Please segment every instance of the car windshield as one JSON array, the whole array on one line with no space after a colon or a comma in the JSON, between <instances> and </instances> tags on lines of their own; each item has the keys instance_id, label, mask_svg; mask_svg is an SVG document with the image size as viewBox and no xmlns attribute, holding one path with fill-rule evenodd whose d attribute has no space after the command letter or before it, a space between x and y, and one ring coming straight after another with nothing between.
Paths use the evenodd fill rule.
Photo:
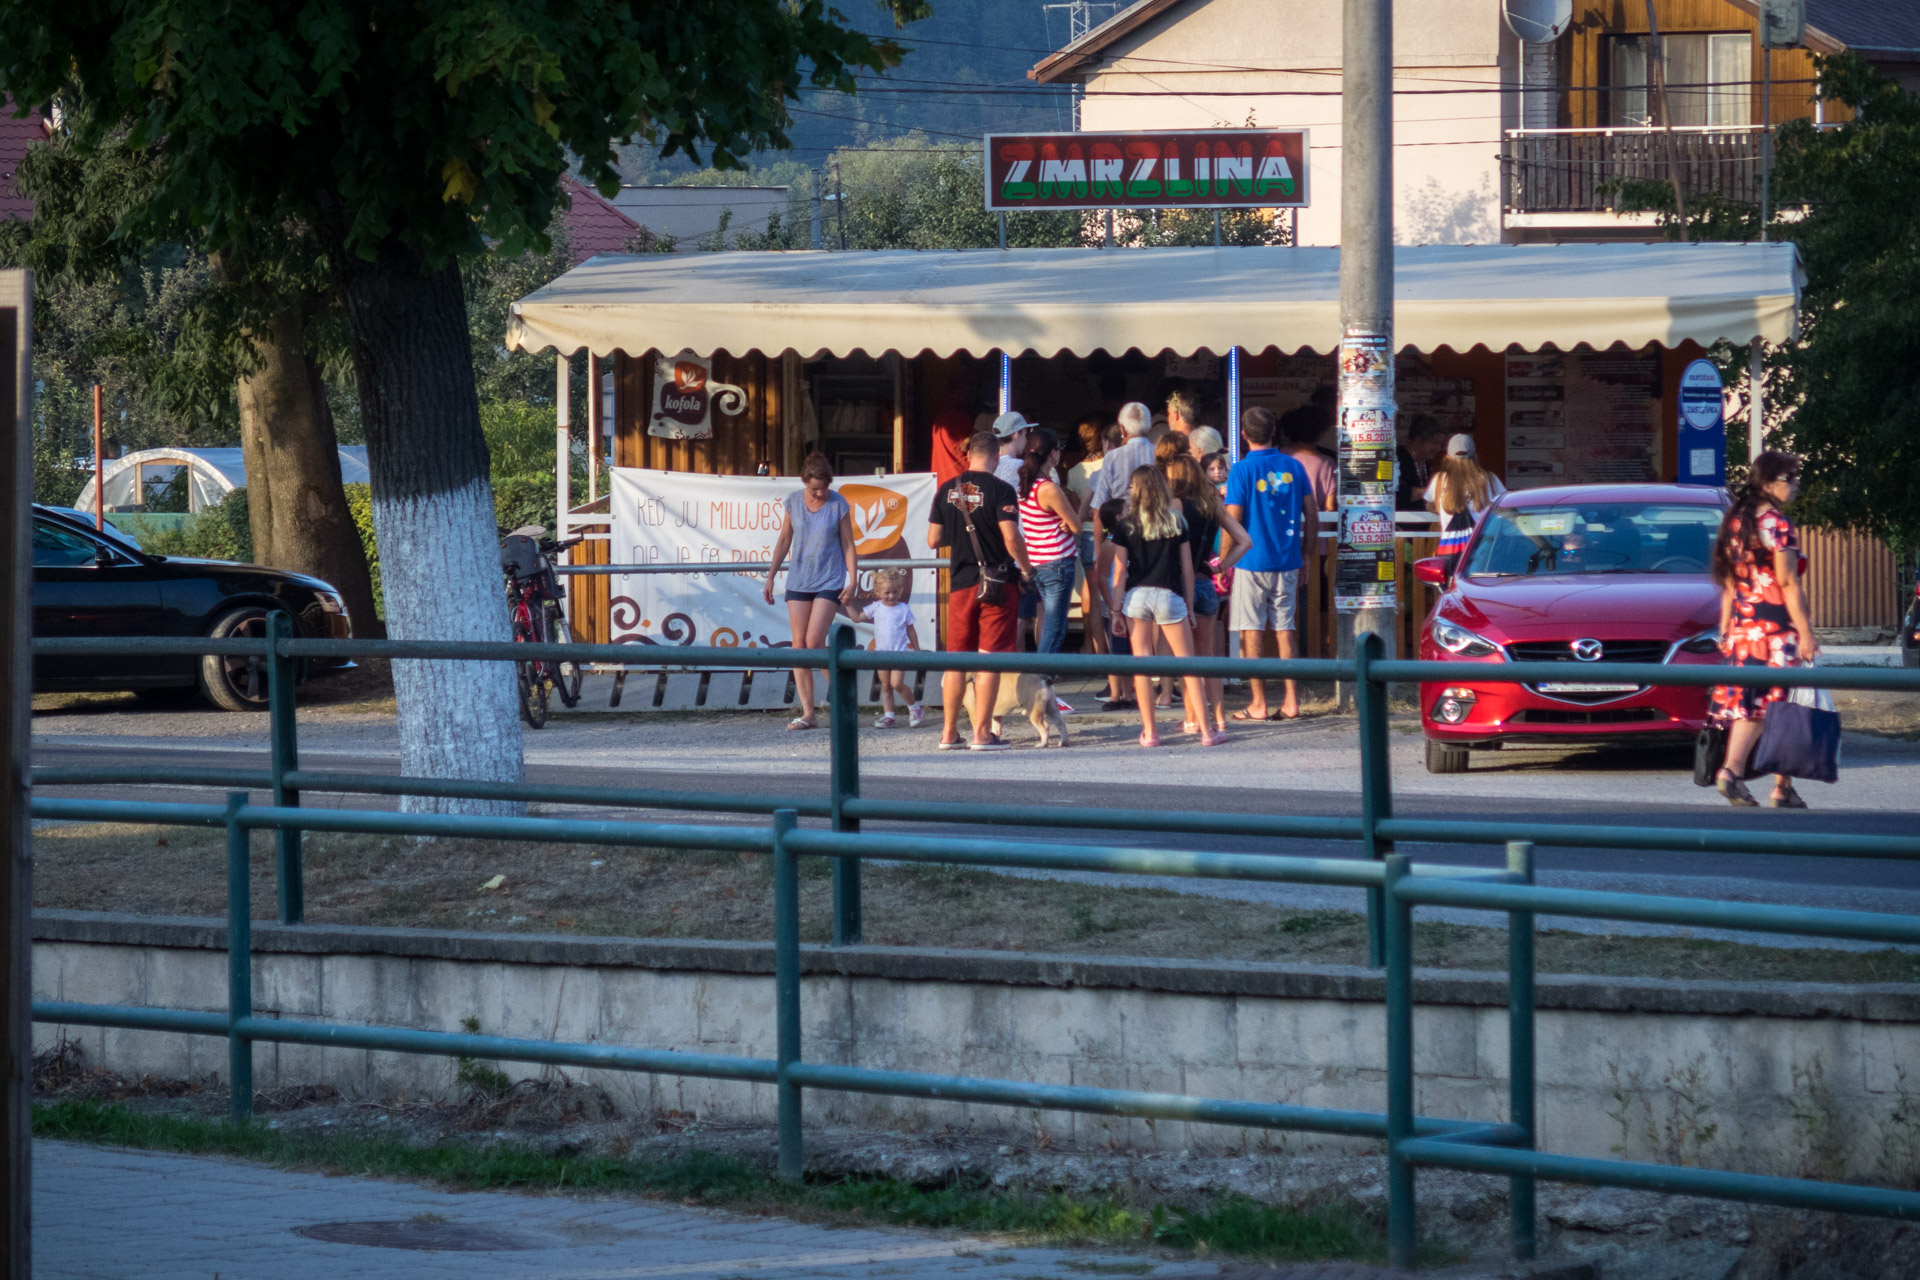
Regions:
<instances>
[{"instance_id":1,"label":"car windshield","mask_svg":"<svg viewBox=\"0 0 1920 1280\"><path fill-rule=\"evenodd\" d=\"M1621 502L1496 509L1488 514L1462 571L1467 575L1504 577L1614 573L1702 574L1708 572L1711 550L1723 512L1717 505L1670 504Z\"/></svg>"}]
</instances>

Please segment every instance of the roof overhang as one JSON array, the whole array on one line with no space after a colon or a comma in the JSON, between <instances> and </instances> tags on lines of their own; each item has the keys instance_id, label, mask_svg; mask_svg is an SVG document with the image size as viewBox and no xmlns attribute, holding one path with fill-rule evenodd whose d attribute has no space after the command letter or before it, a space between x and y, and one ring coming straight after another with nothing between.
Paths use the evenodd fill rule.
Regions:
<instances>
[{"instance_id":1,"label":"roof overhang","mask_svg":"<svg viewBox=\"0 0 1920 1280\"><path fill-rule=\"evenodd\" d=\"M759 252L595 257L514 304L506 340L509 348L593 353L671 351L828 354L1037 352L1222 352L1231 348L1331 351L1340 339L1338 248L1225 247L1136 250L1066 249L843 252ZM1395 251L1395 327L1399 345L1423 350L1629 344L1785 341L1795 336L1802 271L1791 243L1403 246Z\"/></svg>"}]
</instances>

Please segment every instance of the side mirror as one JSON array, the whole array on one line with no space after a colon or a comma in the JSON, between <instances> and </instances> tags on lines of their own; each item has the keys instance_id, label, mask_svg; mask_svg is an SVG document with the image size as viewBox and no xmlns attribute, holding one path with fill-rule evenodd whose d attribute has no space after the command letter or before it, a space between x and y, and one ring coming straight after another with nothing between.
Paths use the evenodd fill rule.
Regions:
<instances>
[{"instance_id":1,"label":"side mirror","mask_svg":"<svg viewBox=\"0 0 1920 1280\"><path fill-rule=\"evenodd\" d=\"M1429 557L1414 561L1413 572L1416 581L1442 587L1449 583L1449 557Z\"/></svg>"}]
</instances>

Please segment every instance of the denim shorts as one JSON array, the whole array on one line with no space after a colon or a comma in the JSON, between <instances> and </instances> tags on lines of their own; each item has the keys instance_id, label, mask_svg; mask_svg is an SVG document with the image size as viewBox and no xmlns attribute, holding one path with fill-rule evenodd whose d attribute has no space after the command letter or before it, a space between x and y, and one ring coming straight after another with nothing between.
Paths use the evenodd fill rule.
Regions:
<instances>
[{"instance_id":1,"label":"denim shorts","mask_svg":"<svg viewBox=\"0 0 1920 1280\"><path fill-rule=\"evenodd\" d=\"M1193 614L1197 617L1217 617L1221 602L1211 574L1196 575L1193 608Z\"/></svg>"},{"instance_id":2,"label":"denim shorts","mask_svg":"<svg viewBox=\"0 0 1920 1280\"><path fill-rule=\"evenodd\" d=\"M1096 564L1096 544L1094 534L1090 527L1081 529L1078 535L1078 551L1080 563L1089 570Z\"/></svg>"},{"instance_id":3,"label":"denim shorts","mask_svg":"<svg viewBox=\"0 0 1920 1280\"><path fill-rule=\"evenodd\" d=\"M1186 620L1188 616L1186 605L1182 596L1166 588L1156 587L1136 587L1127 591L1124 601L1124 613L1128 618L1152 621L1161 625L1169 625Z\"/></svg>"}]
</instances>

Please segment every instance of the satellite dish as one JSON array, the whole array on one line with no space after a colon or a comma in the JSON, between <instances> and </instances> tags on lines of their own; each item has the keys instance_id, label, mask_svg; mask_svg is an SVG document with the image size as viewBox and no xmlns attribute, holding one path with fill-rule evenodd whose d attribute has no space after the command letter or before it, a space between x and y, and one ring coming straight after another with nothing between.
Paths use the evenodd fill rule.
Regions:
<instances>
[{"instance_id":1,"label":"satellite dish","mask_svg":"<svg viewBox=\"0 0 1920 1280\"><path fill-rule=\"evenodd\" d=\"M1521 41L1531 43L1546 43L1555 40L1568 29L1572 16L1572 0L1502 0L1501 8L1506 27Z\"/></svg>"}]
</instances>

